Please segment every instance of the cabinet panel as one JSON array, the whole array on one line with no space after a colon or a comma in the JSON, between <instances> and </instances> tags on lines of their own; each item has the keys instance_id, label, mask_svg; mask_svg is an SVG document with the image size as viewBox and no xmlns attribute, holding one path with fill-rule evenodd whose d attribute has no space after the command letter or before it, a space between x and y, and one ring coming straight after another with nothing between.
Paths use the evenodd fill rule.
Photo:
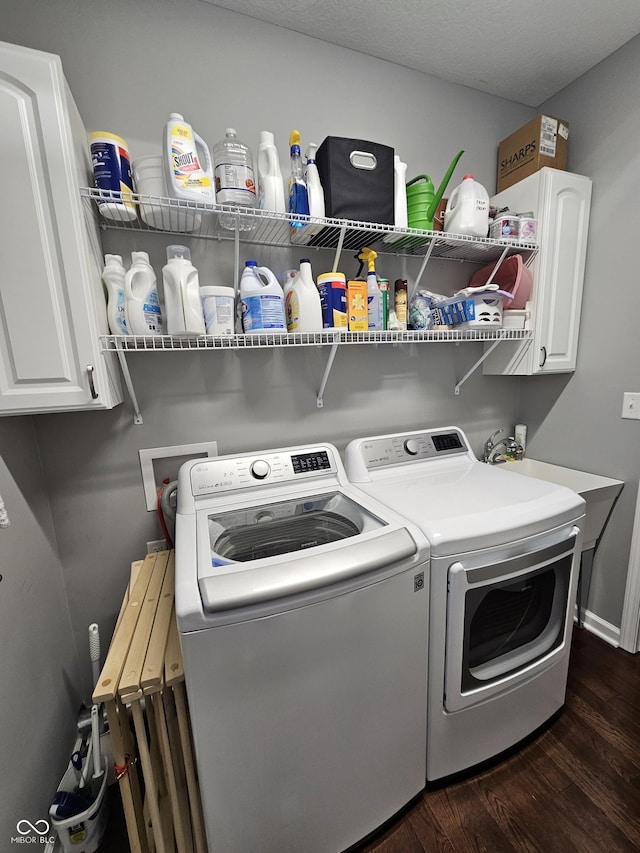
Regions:
<instances>
[{"instance_id":1,"label":"cabinet panel","mask_svg":"<svg viewBox=\"0 0 640 853\"><path fill-rule=\"evenodd\" d=\"M0 160L0 182L6 199L0 210L0 227L2 235L2 275L0 283L0 410L4 414L84 408L108 408L121 400L116 369L99 350L99 335L107 329L97 255L98 240L89 233L95 226L85 218L79 198L79 170L86 181L88 161L78 164L78 152L86 148L86 137L76 109L68 93L57 57L0 43L0 112L3 129L3 156Z\"/></svg>"}]
</instances>

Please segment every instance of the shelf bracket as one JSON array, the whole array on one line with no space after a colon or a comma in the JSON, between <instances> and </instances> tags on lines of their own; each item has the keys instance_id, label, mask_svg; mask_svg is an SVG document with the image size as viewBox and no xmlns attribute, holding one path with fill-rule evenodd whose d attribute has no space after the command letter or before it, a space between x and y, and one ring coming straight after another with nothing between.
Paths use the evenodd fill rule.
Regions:
<instances>
[{"instance_id":1,"label":"shelf bracket","mask_svg":"<svg viewBox=\"0 0 640 853\"><path fill-rule=\"evenodd\" d=\"M134 424L139 425L143 423L143 419L140 410L128 367L128 365L124 351L120 347L116 347L116 352L120 365L126 387L134 409Z\"/></svg>"},{"instance_id":2,"label":"shelf bracket","mask_svg":"<svg viewBox=\"0 0 640 853\"><path fill-rule=\"evenodd\" d=\"M493 351L503 340L503 337L499 337L487 348L483 354L467 372L456 384L454 390L456 396L460 395L460 388L465 382L476 370Z\"/></svg>"},{"instance_id":3,"label":"shelf bracket","mask_svg":"<svg viewBox=\"0 0 640 853\"><path fill-rule=\"evenodd\" d=\"M417 291L419 284L435 246L435 240L432 240L429 245L423 259L422 263L410 292L407 297L408 301Z\"/></svg>"},{"instance_id":4,"label":"shelf bracket","mask_svg":"<svg viewBox=\"0 0 640 853\"><path fill-rule=\"evenodd\" d=\"M339 269L339 264L345 236L346 230L346 226L342 225L340 228L340 234L337 246L333 264L332 271L335 272Z\"/></svg>"},{"instance_id":5,"label":"shelf bracket","mask_svg":"<svg viewBox=\"0 0 640 853\"><path fill-rule=\"evenodd\" d=\"M321 385L317 397L317 408L323 408L323 395L333 364L339 344L336 339L332 345L321 383Z\"/></svg>"}]
</instances>

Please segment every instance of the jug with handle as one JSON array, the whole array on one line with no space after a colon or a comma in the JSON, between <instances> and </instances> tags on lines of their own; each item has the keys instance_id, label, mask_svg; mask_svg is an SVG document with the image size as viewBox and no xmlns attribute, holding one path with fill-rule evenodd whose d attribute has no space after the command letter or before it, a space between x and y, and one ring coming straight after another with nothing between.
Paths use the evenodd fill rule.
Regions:
<instances>
[{"instance_id":1,"label":"jug with handle","mask_svg":"<svg viewBox=\"0 0 640 853\"><path fill-rule=\"evenodd\" d=\"M407 183L407 205L408 227L426 230L433 230L434 215L455 168L464 151L460 150L452 161L437 191L435 191L432 179L426 174L417 176Z\"/></svg>"}]
</instances>

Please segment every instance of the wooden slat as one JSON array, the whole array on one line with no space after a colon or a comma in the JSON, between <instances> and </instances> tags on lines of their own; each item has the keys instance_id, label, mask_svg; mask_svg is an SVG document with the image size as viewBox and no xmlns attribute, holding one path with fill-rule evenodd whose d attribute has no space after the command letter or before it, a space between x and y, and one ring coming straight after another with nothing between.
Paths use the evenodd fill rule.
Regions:
<instances>
[{"instance_id":1,"label":"wooden slat","mask_svg":"<svg viewBox=\"0 0 640 853\"><path fill-rule=\"evenodd\" d=\"M123 702L130 702L142 697L141 683L142 671L147 651L170 552L164 551L148 555L145 561L155 558L152 574L148 585L135 631L120 678L118 688L118 695Z\"/></svg>"},{"instance_id":2,"label":"wooden slat","mask_svg":"<svg viewBox=\"0 0 640 853\"><path fill-rule=\"evenodd\" d=\"M171 620L175 618L174 605L175 565L174 552L171 550L169 557L151 634L142 673L141 686L144 693L154 692L161 688L163 682L165 653Z\"/></svg>"},{"instance_id":3,"label":"wooden slat","mask_svg":"<svg viewBox=\"0 0 640 853\"><path fill-rule=\"evenodd\" d=\"M184 681L184 667L175 613L175 605L169 627L169 632L165 657L165 669L164 678L166 686L170 686Z\"/></svg>"},{"instance_id":4,"label":"wooden slat","mask_svg":"<svg viewBox=\"0 0 640 853\"><path fill-rule=\"evenodd\" d=\"M93 702L97 704L113 700L116 696L125 661L131 644L152 573L156 562L155 555L148 555L140 570L134 586L128 597L128 601L119 621L99 678L93 694Z\"/></svg>"},{"instance_id":5,"label":"wooden slat","mask_svg":"<svg viewBox=\"0 0 640 853\"><path fill-rule=\"evenodd\" d=\"M134 701L131 706L134 724L145 785L146 801L148 805L152 824L157 853L168 853L169 848L165 844L162 829L158 793L159 787L154 771L153 764L149 750L144 719L140 702Z\"/></svg>"},{"instance_id":6,"label":"wooden slat","mask_svg":"<svg viewBox=\"0 0 640 853\"><path fill-rule=\"evenodd\" d=\"M174 684L172 688L176 708L183 760L187 784L192 822L192 829L197 853L207 853L207 847L201 803L199 784L196 772L190 723L184 682Z\"/></svg>"}]
</instances>

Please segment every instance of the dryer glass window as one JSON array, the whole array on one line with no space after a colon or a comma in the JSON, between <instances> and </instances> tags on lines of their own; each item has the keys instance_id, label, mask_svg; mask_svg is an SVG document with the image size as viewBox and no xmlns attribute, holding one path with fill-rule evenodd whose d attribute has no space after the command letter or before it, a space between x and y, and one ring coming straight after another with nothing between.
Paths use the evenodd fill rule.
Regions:
<instances>
[{"instance_id":1,"label":"dryer glass window","mask_svg":"<svg viewBox=\"0 0 640 853\"><path fill-rule=\"evenodd\" d=\"M343 494L337 492L328 494L265 504L233 511L208 515L211 553L230 561L247 562L304 550L356 536L366 531L384 526L384 522Z\"/></svg>"}]
</instances>

